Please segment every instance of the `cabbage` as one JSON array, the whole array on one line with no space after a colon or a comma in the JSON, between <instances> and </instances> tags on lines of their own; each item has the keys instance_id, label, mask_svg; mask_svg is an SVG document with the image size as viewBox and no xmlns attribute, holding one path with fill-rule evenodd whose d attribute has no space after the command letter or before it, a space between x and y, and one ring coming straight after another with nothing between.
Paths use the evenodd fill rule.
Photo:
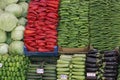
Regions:
<instances>
[{"instance_id":1,"label":"cabbage","mask_svg":"<svg viewBox=\"0 0 120 80\"><path fill-rule=\"evenodd\" d=\"M22 7L23 11L22 16L26 17L28 9L28 3L24 2L22 2L18 4Z\"/></svg>"},{"instance_id":2,"label":"cabbage","mask_svg":"<svg viewBox=\"0 0 120 80\"><path fill-rule=\"evenodd\" d=\"M21 17L18 22L18 25L26 26L25 25L27 21L28 20L23 17Z\"/></svg>"},{"instance_id":3,"label":"cabbage","mask_svg":"<svg viewBox=\"0 0 120 80\"><path fill-rule=\"evenodd\" d=\"M24 2L28 0L19 0L20 2Z\"/></svg>"},{"instance_id":4,"label":"cabbage","mask_svg":"<svg viewBox=\"0 0 120 80\"><path fill-rule=\"evenodd\" d=\"M23 26L19 26L17 27L13 30L11 34L11 38L14 40L22 40L23 39L24 31L25 28Z\"/></svg>"},{"instance_id":5,"label":"cabbage","mask_svg":"<svg viewBox=\"0 0 120 80\"><path fill-rule=\"evenodd\" d=\"M0 9L4 9L6 6L7 5L5 0L0 0Z\"/></svg>"},{"instance_id":6,"label":"cabbage","mask_svg":"<svg viewBox=\"0 0 120 80\"><path fill-rule=\"evenodd\" d=\"M18 55L23 55L24 51L23 53L23 49L24 43L21 41L14 41L10 44L9 49L9 54L13 55L20 54Z\"/></svg>"},{"instance_id":7,"label":"cabbage","mask_svg":"<svg viewBox=\"0 0 120 80\"><path fill-rule=\"evenodd\" d=\"M4 13L0 15L0 29L1 29L8 32L12 31L16 26L18 21L18 20L13 14L9 13Z\"/></svg>"},{"instance_id":8,"label":"cabbage","mask_svg":"<svg viewBox=\"0 0 120 80\"><path fill-rule=\"evenodd\" d=\"M18 26L13 30L24 31L25 30L24 26Z\"/></svg>"},{"instance_id":9,"label":"cabbage","mask_svg":"<svg viewBox=\"0 0 120 80\"><path fill-rule=\"evenodd\" d=\"M17 0L5 0L5 1L7 5L11 4L16 3L19 1Z\"/></svg>"},{"instance_id":10,"label":"cabbage","mask_svg":"<svg viewBox=\"0 0 120 80\"><path fill-rule=\"evenodd\" d=\"M6 12L9 12L13 14L17 17L20 17L21 16L23 11L21 6L17 4L12 4L8 5L5 9Z\"/></svg>"},{"instance_id":11,"label":"cabbage","mask_svg":"<svg viewBox=\"0 0 120 80\"><path fill-rule=\"evenodd\" d=\"M9 46L8 45L4 43L0 43L0 54L7 54L8 52L8 48Z\"/></svg>"},{"instance_id":12,"label":"cabbage","mask_svg":"<svg viewBox=\"0 0 120 80\"><path fill-rule=\"evenodd\" d=\"M0 43L2 43L6 41L7 37L6 36L6 32L2 30L0 30Z\"/></svg>"},{"instance_id":13,"label":"cabbage","mask_svg":"<svg viewBox=\"0 0 120 80\"><path fill-rule=\"evenodd\" d=\"M0 9L0 15L4 12L2 11L4 10Z\"/></svg>"}]
</instances>

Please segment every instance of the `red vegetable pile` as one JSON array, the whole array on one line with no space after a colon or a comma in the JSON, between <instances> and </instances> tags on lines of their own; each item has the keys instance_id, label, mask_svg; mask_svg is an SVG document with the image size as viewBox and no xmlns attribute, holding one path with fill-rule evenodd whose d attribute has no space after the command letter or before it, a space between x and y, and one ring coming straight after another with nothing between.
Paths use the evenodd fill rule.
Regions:
<instances>
[{"instance_id":1,"label":"red vegetable pile","mask_svg":"<svg viewBox=\"0 0 120 80\"><path fill-rule=\"evenodd\" d=\"M24 41L25 45L29 51L36 52L36 51L41 52L47 52L52 51L54 50L54 46L58 45L57 44L57 31L56 29L58 25L58 14L59 0L31 0L29 4L29 6L27 18L28 20L24 34Z\"/></svg>"}]
</instances>

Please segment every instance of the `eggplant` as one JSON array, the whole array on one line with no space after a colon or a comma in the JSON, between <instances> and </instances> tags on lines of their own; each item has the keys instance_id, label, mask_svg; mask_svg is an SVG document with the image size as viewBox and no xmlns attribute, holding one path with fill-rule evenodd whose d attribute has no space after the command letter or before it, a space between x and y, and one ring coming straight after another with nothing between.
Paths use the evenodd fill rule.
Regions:
<instances>
[{"instance_id":1,"label":"eggplant","mask_svg":"<svg viewBox=\"0 0 120 80\"><path fill-rule=\"evenodd\" d=\"M119 64L116 62L102 62L106 65L112 65L117 66Z\"/></svg>"},{"instance_id":2,"label":"eggplant","mask_svg":"<svg viewBox=\"0 0 120 80\"><path fill-rule=\"evenodd\" d=\"M117 75L118 74L110 73L109 74L107 73L103 75L105 76L103 77L116 77Z\"/></svg>"},{"instance_id":3,"label":"eggplant","mask_svg":"<svg viewBox=\"0 0 120 80\"><path fill-rule=\"evenodd\" d=\"M95 64L90 63L86 63L86 67L89 67L96 68L99 67Z\"/></svg>"},{"instance_id":4,"label":"eggplant","mask_svg":"<svg viewBox=\"0 0 120 80\"><path fill-rule=\"evenodd\" d=\"M117 56L118 54L118 52L116 51L104 51L104 56L107 57L111 57L109 56L113 57L111 56Z\"/></svg>"},{"instance_id":5,"label":"eggplant","mask_svg":"<svg viewBox=\"0 0 120 80\"><path fill-rule=\"evenodd\" d=\"M119 67L115 66L106 66L103 68L108 69L117 69Z\"/></svg>"},{"instance_id":6,"label":"eggplant","mask_svg":"<svg viewBox=\"0 0 120 80\"><path fill-rule=\"evenodd\" d=\"M87 57L86 62L91 63L95 63L93 64L99 63L102 61L96 58Z\"/></svg>"},{"instance_id":7,"label":"eggplant","mask_svg":"<svg viewBox=\"0 0 120 80\"><path fill-rule=\"evenodd\" d=\"M115 61L116 62L117 61L117 57L113 56L114 57L104 57L104 61L109 62Z\"/></svg>"},{"instance_id":8,"label":"eggplant","mask_svg":"<svg viewBox=\"0 0 120 80\"><path fill-rule=\"evenodd\" d=\"M86 68L86 71L89 72L95 72L99 70L98 68Z\"/></svg>"},{"instance_id":9,"label":"eggplant","mask_svg":"<svg viewBox=\"0 0 120 80\"><path fill-rule=\"evenodd\" d=\"M104 73L117 73L117 70L116 70L104 69Z\"/></svg>"}]
</instances>

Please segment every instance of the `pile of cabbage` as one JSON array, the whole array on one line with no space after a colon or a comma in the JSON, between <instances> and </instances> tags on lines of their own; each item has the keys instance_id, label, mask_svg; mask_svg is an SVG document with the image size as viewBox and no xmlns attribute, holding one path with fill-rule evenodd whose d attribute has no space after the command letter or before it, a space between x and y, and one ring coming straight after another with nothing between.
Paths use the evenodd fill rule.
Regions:
<instances>
[{"instance_id":1,"label":"pile of cabbage","mask_svg":"<svg viewBox=\"0 0 120 80\"><path fill-rule=\"evenodd\" d=\"M24 45L23 40L23 36L25 28L24 26L25 26L27 19L26 21L26 17L28 6L28 0L0 0L0 54L9 54L7 53L14 55L18 54L22 55L23 53L23 47Z\"/></svg>"}]
</instances>

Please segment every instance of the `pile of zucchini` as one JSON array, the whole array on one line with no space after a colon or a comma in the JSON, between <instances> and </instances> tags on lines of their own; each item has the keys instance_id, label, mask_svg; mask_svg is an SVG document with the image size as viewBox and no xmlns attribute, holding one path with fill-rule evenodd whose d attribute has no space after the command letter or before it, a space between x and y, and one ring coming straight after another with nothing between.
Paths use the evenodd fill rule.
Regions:
<instances>
[{"instance_id":1,"label":"pile of zucchini","mask_svg":"<svg viewBox=\"0 0 120 80\"><path fill-rule=\"evenodd\" d=\"M73 54L72 61L72 67L73 65L72 72L72 79L70 80L85 80L85 64L86 58L86 54L75 54L74 56Z\"/></svg>"},{"instance_id":2,"label":"pile of zucchini","mask_svg":"<svg viewBox=\"0 0 120 80\"><path fill-rule=\"evenodd\" d=\"M56 64L46 63L48 62L42 61L44 62L40 61L42 62L31 63L29 66L27 74L27 80L56 80L57 75L56 74ZM39 70L40 70L40 71L39 72Z\"/></svg>"},{"instance_id":3,"label":"pile of zucchini","mask_svg":"<svg viewBox=\"0 0 120 80\"><path fill-rule=\"evenodd\" d=\"M38 74L37 72L37 69L43 69L43 65L41 64L29 64L27 75L27 80L42 80L42 74Z\"/></svg>"},{"instance_id":4,"label":"pile of zucchini","mask_svg":"<svg viewBox=\"0 0 120 80\"><path fill-rule=\"evenodd\" d=\"M71 62L72 56L70 55L61 55L59 59L58 61L57 59L57 80L71 80L71 74L72 76L71 72L72 66L71 67Z\"/></svg>"},{"instance_id":5,"label":"pile of zucchini","mask_svg":"<svg viewBox=\"0 0 120 80\"><path fill-rule=\"evenodd\" d=\"M26 75L27 69L29 62L28 58L24 56L15 56L3 55L1 56L0 54L0 80L26 80Z\"/></svg>"},{"instance_id":6,"label":"pile of zucchini","mask_svg":"<svg viewBox=\"0 0 120 80\"><path fill-rule=\"evenodd\" d=\"M89 15L90 31L90 42L93 47L99 50L112 50L116 47L120 45L120 32L119 34L120 26L120 18L119 20L120 13L119 15L120 11L120 1L118 0L90 0L90 8Z\"/></svg>"},{"instance_id":7,"label":"pile of zucchini","mask_svg":"<svg viewBox=\"0 0 120 80\"><path fill-rule=\"evenodd\" d=\"M59 46L64 47L74 48L75 47L84 47L88 46L89 39L88 20L88 13L89 7L88 9L89 1L90 0L59 0L61 1L60 4L59 12L60 18L58 30L58 42Z\"/></svg>"}]
</instances>

